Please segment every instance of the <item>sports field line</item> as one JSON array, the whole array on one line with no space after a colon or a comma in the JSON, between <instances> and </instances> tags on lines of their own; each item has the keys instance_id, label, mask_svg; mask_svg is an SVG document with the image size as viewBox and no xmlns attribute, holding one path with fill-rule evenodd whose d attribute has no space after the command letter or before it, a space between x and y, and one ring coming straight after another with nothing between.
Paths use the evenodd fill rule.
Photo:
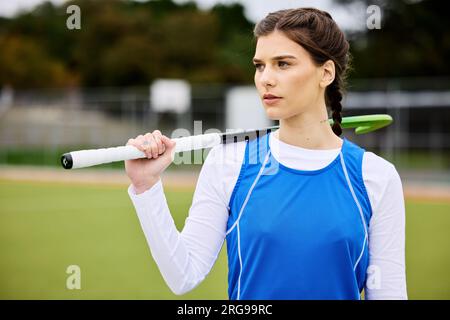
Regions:
<instances>
[{"instance_id":1,"label":"sports field line","mask_svg":"<svg viewBox=\"0 0 450 320\"><path fill-rule=\"evenodd\" d=\"M51 167L25 166L3 166L0 166L0 179L5 180L20 181L57 183L68 184L80 184L118 186L128 186L130 181L124 170L102 169L67 170ZM404 193L406 198L421 201L439 201L450 202L450 185L445 185L441 183L429 183L408 182L403 182ZM194 188L197 182L199 171L192 170L188 171L174 170L168 170L163 173L162 179L164 186L175 188Z\"/></svg>"},{"instance_id":2,"label":"sports field line","mask_svg":"<svg viewBox=\"0 0 450 320\"><path fill-rule=\"evenodd\" d=\"M4 180L38 182L60 183L67 184L89 184L115 186L127 186L131 183L124 170L100 169L65 170L52 167L22 166L0 166L0 179ZM198 172L192 171L175 172L165 171L162 176L162 181L165 186L180 188L190 188L195 187L198 176Z\"/></svg>"}]
</instances>

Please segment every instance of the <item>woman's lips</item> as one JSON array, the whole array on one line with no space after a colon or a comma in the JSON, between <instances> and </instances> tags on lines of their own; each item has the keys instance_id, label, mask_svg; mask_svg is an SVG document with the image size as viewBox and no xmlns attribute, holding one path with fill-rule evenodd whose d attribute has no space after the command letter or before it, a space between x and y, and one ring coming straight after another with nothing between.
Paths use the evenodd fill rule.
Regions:
<instances>
[{"instance_id":1,"label":"woman's lips","mask_svg":"<svg viewBox=\"0 0 450 320\"><path fill-rule=\"evenodd\" d=\"M270 98L264 98L263 100L265 104L269 105L273 105L279 102L282 98L278 97L274 98L276 97L272 97Z\"/></svg>"}]
</instances>

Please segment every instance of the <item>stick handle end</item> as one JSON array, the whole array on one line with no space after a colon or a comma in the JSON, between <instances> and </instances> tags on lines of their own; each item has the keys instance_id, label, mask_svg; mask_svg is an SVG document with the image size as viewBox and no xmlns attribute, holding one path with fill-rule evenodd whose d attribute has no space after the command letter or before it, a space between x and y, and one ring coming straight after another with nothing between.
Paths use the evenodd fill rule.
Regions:
<instances>
[{"instance_id":1,"label":"stick handle end","mask_svg":"<svg viewBox=\"0 0 450 320\"><path fill-rule=\"evenodd\" d=\"M73 166L73 161L72 157L70 153L66 153L61 156L61 163L65 170L66 169L71 169Z\"/></svg>"}]
</instances>

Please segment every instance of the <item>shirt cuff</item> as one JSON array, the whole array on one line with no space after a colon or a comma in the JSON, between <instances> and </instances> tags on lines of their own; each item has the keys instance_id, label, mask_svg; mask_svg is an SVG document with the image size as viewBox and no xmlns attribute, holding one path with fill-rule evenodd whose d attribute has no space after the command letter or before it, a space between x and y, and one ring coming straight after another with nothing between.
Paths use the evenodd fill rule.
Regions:
<instances>
[{"instance_id":1,"label":"shirt cuff","mask_svg":"<svg viewBox=\"0 0 450 320\"><path fill-rule=\"evenodd\" d=\"M152 203L154 199L161 199L161 195L164 195L163 187L161 179L159 179L153 186L144 192L137 195L133 185L131 183L128 188L128 192L129 196L134 204L139 207L145 206Z\"/></svg>"}]
</instances>

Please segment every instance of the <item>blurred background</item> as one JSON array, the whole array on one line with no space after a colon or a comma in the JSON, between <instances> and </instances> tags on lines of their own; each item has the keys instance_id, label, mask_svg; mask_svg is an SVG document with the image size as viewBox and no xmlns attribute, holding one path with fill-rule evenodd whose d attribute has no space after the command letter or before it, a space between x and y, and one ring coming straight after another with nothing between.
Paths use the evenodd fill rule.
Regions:
<instances>
[{"instance_id":1,"label":"blurred background","mask_svg":"<svg viewBox=\"0 0 450 320\"><path fill-rule=\"evenodd\" d=\"M251 62L256 44L251 35L254 24L269 12L285 8L312 6L328 11L345 32L350 42L353 59L342 116L387 113L395 119L389 127L366 135L356 135L346 129L344 136L393 163L401 176L405 193L407 230L406 255L408 293L410 299L450 299L450 94L450 30L443 1L433 0L360 1L352 0L284 1L157 0L153 1L107 0L52 1L23 0L0 3L0 299L227 299L227 266L225 246L209 276L193 291L181 297L173 295L165 284L151 256L126 189L129 183L122 162L73 171L64 171L60 164L60 154L74 150L122 145L131 137L158 129L168 136L199 134L211 129L252 128L275 125L265 118L253 82L254 68ZM208 150L189 153L191 164L171 165L163 177L168 204L180 232L188 213L197 177ZM81 289L69 289L66 284L69 265L78 265L81 271ZM373 28L374 8L379 8L380 24Z\"/></svg>"}]
</instances>

